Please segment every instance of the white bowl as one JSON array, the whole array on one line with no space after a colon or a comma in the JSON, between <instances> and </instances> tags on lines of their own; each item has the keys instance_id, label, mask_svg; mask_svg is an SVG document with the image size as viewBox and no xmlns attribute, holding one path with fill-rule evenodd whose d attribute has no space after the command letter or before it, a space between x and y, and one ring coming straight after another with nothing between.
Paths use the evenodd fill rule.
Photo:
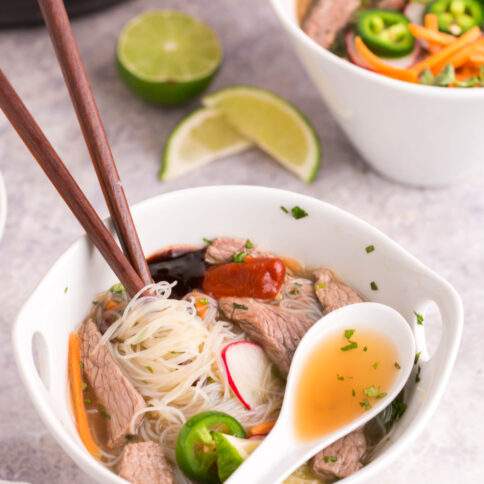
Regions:
<instances>
[{"instance_id":1,"label":"white bowl","mask_svg":"<svg viewBox=\"0 0 484 484\"><path fill-rule=\"evenodd\" d=\"M455 360L461 337L463 314L460 298L451 286L379 231L350 214L313 198L294 193L261 187L225 186L190 189L166 194L141 203L132 209L145 252L149 254L166 245L183 243L200 244L203 238L224 235L247 238L276 253L296 258L311 266L328 266L370 300L390 305L402 314L416 332L418 346L424 350L422 381L411 391L408 410L396 427L391 440L386 443L373 461L346 482L360 482L388 464L398 453L414 439L429 419L442 395ZM85 472L98 482L109 483L125 482L90 456L79 439L71 413L66 372L68 334L80 324L89 309L93 296L115 282L114 275L87 239L83 237L69 248L52 267L21 310L13 329L14 352L21 376L35 407L46 426L61 446ZM438 347L431 358L427 357L423 345L425 326L416 327L414 311L422 311L428 301L434 301L440 310L442 318L442 336ZM308 211L309 217L297 220L280 210L281 205L292 207L297 205ZM370 291L370 281L377 281L379 291ZM376 250L367 255L365 247L372 243Z\"/></svg>"},{"instance_id":2,"label":"white bowl","mask_svg":"<svg viewBox=\"0 0 484 484\"><path fill-rule=\"evenodd\" d=\"M436 186L445 185L464 177L483 163L484 137L481 132L484 121L484 89L442 88L411 84L391 79L356 66L321 47L304 33L298 26L295 11L296 0L271 0L274 10L293 43L299 57L327 105L340 125L359 152L381 173L400 182L422 186Z\"/></svg>"}]
</instances>

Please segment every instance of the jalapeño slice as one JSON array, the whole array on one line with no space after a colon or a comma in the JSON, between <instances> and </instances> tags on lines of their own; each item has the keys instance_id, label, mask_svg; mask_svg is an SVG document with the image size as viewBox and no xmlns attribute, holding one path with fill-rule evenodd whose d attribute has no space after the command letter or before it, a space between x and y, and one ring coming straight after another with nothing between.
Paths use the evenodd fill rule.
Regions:
<instances>
[{"instance_id":1,"label":"jalape\u00f1o slice","mask_svg":"<svg viewBox=\"0 0 484 484\"><path fill-rule=\"evenodd\" d=\"M213 411L206 411L198 414L189 419L182 427L178 436L176 446L176 460L179 467L187 477L201 483L215 484L220 482L217 470L217 448L212 432L219 432L242 438L246 437L245 431L241 424L235 419L229 415L221 412Z\"/></svg>"},{"instance_id":2,"label":"jalape\u00f1o slice","mask_svg":"<svg viewBox=\"0 0 484 484\"><path fill-rule=\"evenodd\" d=\"M476 26L481 26L484 19L484 6L477 0L436 0L427 7L427 13L432 13L437 15L438 20L439 30L458 36Z\"/></svg>"},{"instance_id":3,"label":"jalape\u00f1o slice","mask_svg":"<svg viewBox=\"0 0 484 484\"><path fill-rule=\"evenodd\" d=\"M414 49L415 40L408 28L409 22L408 18L400 12L388 10L376 9L371 9L362 12L359 16L357 24L357 30L359 35L370 50L382 57L395 58L402 57L410 53Z\"/></svg>"}]
</instances>

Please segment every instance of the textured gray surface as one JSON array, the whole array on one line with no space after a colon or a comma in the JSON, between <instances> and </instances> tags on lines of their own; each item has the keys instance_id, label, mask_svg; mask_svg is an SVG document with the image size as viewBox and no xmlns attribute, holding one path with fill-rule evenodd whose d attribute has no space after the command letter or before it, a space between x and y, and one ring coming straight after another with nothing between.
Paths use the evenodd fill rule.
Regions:
<instances>
[{"instance_id":1,"label":"textured gray surface","mask_svg":"<svg viewBox=\"0 0 484 484\"><path fill-rule=\"evenodd\" d=\"M181 187L235 183L257 184L285 188L309 194L348 210L377 226L454 284L464 298L466 322L462 349L447 392L436 414L413 448L407 450L375 483L483 483L484 426L482 415L484 396L483 374L484 258L484 174L479 172L460 185L440 190L420 190L402 187L379 177L360 159L336 125L305 75L267 5L259 0L225 2L221 0L177 1L139 0L76 22L75 28L126 189L131 203ZM225 63L212 89L235 83L250 83L269 88L289 98L305 111L315 124L324 144L325 165L314 185L306 186L281 169L261 153L255 151L213 164L201 172L194 172L173 182L160 184L155 177L163 140L176 121L197 103L182 109L165 110L148 106L134 98L119 81L113 65L113 51L118 31L129 18L147 8L171 6L195 14L211 23L221 36L225 50ZM4 119L0 114L0 166L5 176L9 199L9 213L5 236L0 246L1 287L0 346L1 389L0 394L0 479L23 480L38 484L57 483L85 484L91 481L71 461L49 435L35 413L16 372L10 342L10 328L21 305L52 263L81 232L78 226ZM0 32L0 63L97 208L106 213L61 77L45 32L38 30Z\"/></svg>"}]
</instances>

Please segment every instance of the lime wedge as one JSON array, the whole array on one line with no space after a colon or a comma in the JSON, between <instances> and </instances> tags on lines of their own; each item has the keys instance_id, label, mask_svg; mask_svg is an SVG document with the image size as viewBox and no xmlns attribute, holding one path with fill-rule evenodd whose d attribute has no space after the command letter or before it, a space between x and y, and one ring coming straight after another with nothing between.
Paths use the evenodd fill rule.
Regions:
<instances>
[{"instance_id":1,"label":"lime wedge","mask_svg":"<svg viewBox=\"0 0 484 484\"><path fill-rule=\"evenodd\" d=\"M120 75L131 89L142 98L150 102L173 105L186 101L195 96L208 86L221 62L222 52L219 40L212 29L189 15L171 10L152 10L138 16L131 20L123 29L118 39L117 52L117 62Z\"/></svg>"},{"instance_id":2,"label":"lime wedge","mask_svg":"<svg viewBox=\"0 0 484 484\"><path fill-rule=\"evenodd\" d=\"M162 180L172 179L182 174L220 158L238 153L250 147L252 143L238 133L224 118L223 114L216 110L208 108L201 108L182 119L170 134L165 146L162 158L162 164L159 175Z\"/></svg>"},{"instance_id":3,"label":"lime wedge","mask_svg":"<svg viewBox=\"0 0 484 484\"><path fill-rule=\"evenodd\" d=\"M300 111L287 101L268 91L249 86L236 86L221 90L207 96L203 100L203 104L208 107L216 109L223 113L228 121L245 137L253 142L279 162L285 167L305 181L310 182L315 179L320 165L321 151L319 139L313 127Z\"/></svg>"}]
</instances>

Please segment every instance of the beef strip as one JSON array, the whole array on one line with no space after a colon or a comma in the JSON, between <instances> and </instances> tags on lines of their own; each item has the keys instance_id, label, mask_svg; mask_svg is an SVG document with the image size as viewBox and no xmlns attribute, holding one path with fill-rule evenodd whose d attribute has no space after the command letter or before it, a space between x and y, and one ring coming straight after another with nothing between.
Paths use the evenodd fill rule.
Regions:
<instances>
[{"instance_id":1,"label":"beef strip","mask_svg":"<svg viewBox=\"0 0 484 484\"><path fill-rule=\"evenodd\" d=\"M238 324L251 339L261 345L269 357L283 374L287 374L293 354L300 340L306 332L321 316L320 310L315 297L311 281L304 279L296 279L288 276L281 291L279 300L269 302L248 298L227 297L219 299L219 306L224 315ZM296 305L300 306L304 305L307 311L294 311L289 308Z\"/></svg>"},{"instance_id":2,"label":"beef strip","mask_svg":"<svg viewBox=\"0 0 484 484\"><path fill-rule=\"evenodd\" d=\"M106 345L100 344L101 334L93 321L89 319L83 323L79 331L81 343L81 354L83 365L83 370L88 383L93 390L95 395L99 402L105 409L109 417L107 421L108 447L115 448L126 443L125 437L129 432L129 427L133 416L136 412L145 407L145 403L141 395L123 373ZM140 416L135 424L136 430L141 422Z\"/></svg>"},{"instance_id":3,"label":"beef strip","mask_svg":"<svg viewBox=\"0 0 484 484\"><path fill-rule=\"evenodd\" d=\"M210 264L221 264L231 262L233 255L242 252L253 257L274 257L270 254L262 251L255 247L255 246L249 249L245 247L248 240L224 237L215 239L207 248L205 257L205 261Z\"/></svg>"},{"instance_id":4,"label":"beef strip","mask_svg":"<svg viewBox=\"0 0 484 484\"><path fill-rule=\"evenodd\" d=\"M302 24L302 28L307 35L324 48L330 48L334 42L338 33L348 24L354 14L360 6L360 0L317 0L308 13Z\"/></svg>"},{"instance_id":5,"label":"beef strip","mask_svg":"<svg viewBox=\"0 0 484 484\"><path fill-rule=\"evenodd\" d=\"M367 446L366 440L362 427L341 438L317 454L312 461L313 471L324 479L344 478L356 472L363 466L361 460L366 452Z\"/></svg>"},{"instance_id":6,"label":"beef strip","mask_svg":"<svg viewBox=\"0 0 484 484\"><path fill-rule=\"evenodd\" d=\"M331 270L325 268L321 268L314 271L313 275L316 281L315 286L316 295L323 307L323 313L326 314L334 310L347 305L362 302L363 300L356 291L338 279Z\"/></svg>"},{"instance_id":7,"label":"beef strip","mask_svg":"<svg viewBox=\"0 0 484 484\"><path fill-rule=\"evenodd\" d=\"M122 453L121 459L118 465L118 475L133 484L173 484L175 482L172 469L166 460L160 445L154 442L142 442L138 443L132 443L125 446Z\"/></svg>"}]
</instances>

